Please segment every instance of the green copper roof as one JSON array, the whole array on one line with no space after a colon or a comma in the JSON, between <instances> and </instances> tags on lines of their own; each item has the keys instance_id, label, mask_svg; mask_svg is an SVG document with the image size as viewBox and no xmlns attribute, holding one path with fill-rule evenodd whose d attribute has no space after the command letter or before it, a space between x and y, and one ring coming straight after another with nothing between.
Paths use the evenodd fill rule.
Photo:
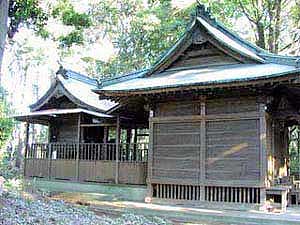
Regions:
<instances>
[{"instance_id":1,"label":"green copper roof","mask_svg":"<svg viewBox=\"0 0 300 225\"><path fill-rule=\"evenodd\" d=\"M202 6L198 6L197 15L191 25L184 34L167 53L158 60L151 68L122 76L109 81L105 81L101 83L100 88L95 91L102 92L127 92L139 90L147 91L148 90L188 86L195 85L200 86L234 82L241 82L262 79L267 79L299 73L299 69L297 64L298 57L291 57L272 54L260 48L241 38L226 28L221 24L211 17L210 13L205 10ZM247 60L232 65L210 66L201 65L192 67L185 67L168 69L168 67L164 65L173 60L173 62L182 50L186 47L186 43L190 43L193 32L197 32L197 28L206 33L221 46L238 55Z\"/></svg>"}]
</instances>

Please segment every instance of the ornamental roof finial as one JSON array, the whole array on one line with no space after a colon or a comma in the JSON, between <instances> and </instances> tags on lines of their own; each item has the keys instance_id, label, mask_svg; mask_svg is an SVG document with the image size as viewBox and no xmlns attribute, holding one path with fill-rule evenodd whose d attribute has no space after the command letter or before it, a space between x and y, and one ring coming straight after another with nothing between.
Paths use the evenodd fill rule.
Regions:
<instances>
[{"instance_id":1,"label":"ornamental roof finial","mask_svg":"<svg viewBox=\"0 0 300 225\"><path fill-rule=\"evenodd\" d=\"M56 75L60 75L58 74L62 75L66 80L68 78L67 74L67 70L65 69L61 63L61 62L58 61L59 67L58 72L57 70Z\"/></svg>"},{"instance_id":2,"label":"ornamental roof finial","mask_svg":"<svg viewBox=\"0 0 300 225\"><path fill-rule=\"evenodd\" d=\"M210 8L205 6L206 5L200 4L202 3L198 0L197 0L197 4L198 2L196 9L196 16L199 17L197 16L204 18L205 18L213 22L215 22L215 19L211 14Z\"/></svg>"}]
</instances>

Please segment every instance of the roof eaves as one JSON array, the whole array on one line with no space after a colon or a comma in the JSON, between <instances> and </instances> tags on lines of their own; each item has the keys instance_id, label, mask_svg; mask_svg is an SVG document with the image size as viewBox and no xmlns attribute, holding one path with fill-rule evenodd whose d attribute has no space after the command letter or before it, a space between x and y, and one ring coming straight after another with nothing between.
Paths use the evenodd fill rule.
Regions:
<instances>
[{"instance_id":1,"label":"roof eaves","mask_svg":"<svg viewBox=\"0 0 300 225\"><path fill-rule=\"evenodd\" d=\"M208 8L201 4L198 4L197 7L197 17L200 17L206 21L211 25L220 30L221 30L232 38L239 42L240 44L245 45L253 50L258 53L268 53L266 50L261 48L246 40L242 38L235 32L229 29L220 22L214 17L212 16L210 11L209 8Z\"/></svg>"},{"instance_id":2,"label":"roof eaves","mask_svg":"<svg viewBox=\"0 0 300 225\"><path fill-rule=\"evenodd\" d=\"M219 27L214 24L212 24L210 20L207 20L207 18L199 16L198 18L197 16L197 20L204 29L206 29L208 33L214 37L217 41L221 43L228 48L237 53L245 57L250 58L256 62L265 63L265 60L258 55L257 51L253 50L253 49L248 47L245 43L241 43L236 37L237 36L228 35L228 33L224 33L223 31L219 29ZM229 39L228 40L228 44L227 41L223 40L225 38ZM233 46L235 45L239 45L241 47ZM222 35L221 36L221 37L218 36Z\"/></svg>"},{"instance_id":3,"label":"roof eaves","mask_svg":"<svg viewBox=\"0 0 300 225\"><path fill-rule=\"evenodd\" d=\"M241 78L228 79L224 80L213 81L199 82L182 84L168 85L164 85L152 87L142 88L137 88L125 90L99 90L96 92L101 93L124 93L143 92L148 92L155 91L161 89L182 88L191 87L196 86L200 88L201 87L226 84L235 83L240 82L238 83L244 84L244 82L258 81L263 80L274 78L279 78L283 76L298 73L300 73L300 68L296 69L279 73L270 75L260 76L262 77Z\"/></svg>"}]
</instances>

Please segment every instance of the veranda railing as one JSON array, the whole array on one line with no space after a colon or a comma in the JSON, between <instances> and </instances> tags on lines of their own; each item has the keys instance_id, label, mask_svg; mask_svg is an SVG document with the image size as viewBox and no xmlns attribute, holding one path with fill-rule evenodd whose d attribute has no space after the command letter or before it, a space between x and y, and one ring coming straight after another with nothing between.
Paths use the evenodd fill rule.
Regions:
<instances>
[{"instance_id":1,"label":"veranda railing","mask_svg":"<svg viewBox=\"0 0 300 225\"><path fill-rule=\"evenodd\" d=\"M114 143L56 143L34 143L27 146L25 154L24 169L24 175L31 177L45 177L58 179L62 179L86 181L123 183L136 184L145 184L146 180L147 171L148 143L121 143L118 145ZM119 147L117 153L117 145Z\"/></svg>"}]
</instances>

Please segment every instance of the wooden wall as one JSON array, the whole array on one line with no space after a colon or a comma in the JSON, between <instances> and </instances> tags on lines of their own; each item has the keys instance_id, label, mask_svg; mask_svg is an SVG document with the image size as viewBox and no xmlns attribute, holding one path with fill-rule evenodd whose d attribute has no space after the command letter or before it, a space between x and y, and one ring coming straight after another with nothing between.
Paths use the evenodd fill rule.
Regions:
<instances>
[{"instance_id":1,"label":"wooden wall","mask_svg":"<svg viewBox=\"0 0 300 225\"><path fill-rule=\"evenodd\" d=\"M191 194L193 194L193 188L201 190L209 190L206 188L224 187L224 195L226 190L235 187L241 188L240 192L247 193L253 191L247 188L263 188L265 184L265 160L266 162L265 147L266 138L265 131L266 127L265 118L264 105L258 102L256 98L252 97L238 98L212 99L195 101L169 102L157 103L154 107L154 117L150 118L150 128L152 128L151 141L152 150L149 154L149 180L156 188L158 184L173 185L194 185L185 188L191 188ZM263 197L263 194L255 194L255 199ZM254 199L254 194L248 197ZM260 202L255 200L250 202Z\"/></svg>"},{"instance_id":2,"label":"wooden wall","mask_svg":"<svg viewBox=\"0 0 300 225\"><path fill-rule=\"evenodd\" d=\"M54 119L50 126L50 130L51 132L50 136L52 136L52 140L53 140L53 136L56 136L56 141L59 142L65 142L70 143L77 142L78 116L77 114L69 114L71 115L64 116Z\"/></svg>"}]
</instances>

